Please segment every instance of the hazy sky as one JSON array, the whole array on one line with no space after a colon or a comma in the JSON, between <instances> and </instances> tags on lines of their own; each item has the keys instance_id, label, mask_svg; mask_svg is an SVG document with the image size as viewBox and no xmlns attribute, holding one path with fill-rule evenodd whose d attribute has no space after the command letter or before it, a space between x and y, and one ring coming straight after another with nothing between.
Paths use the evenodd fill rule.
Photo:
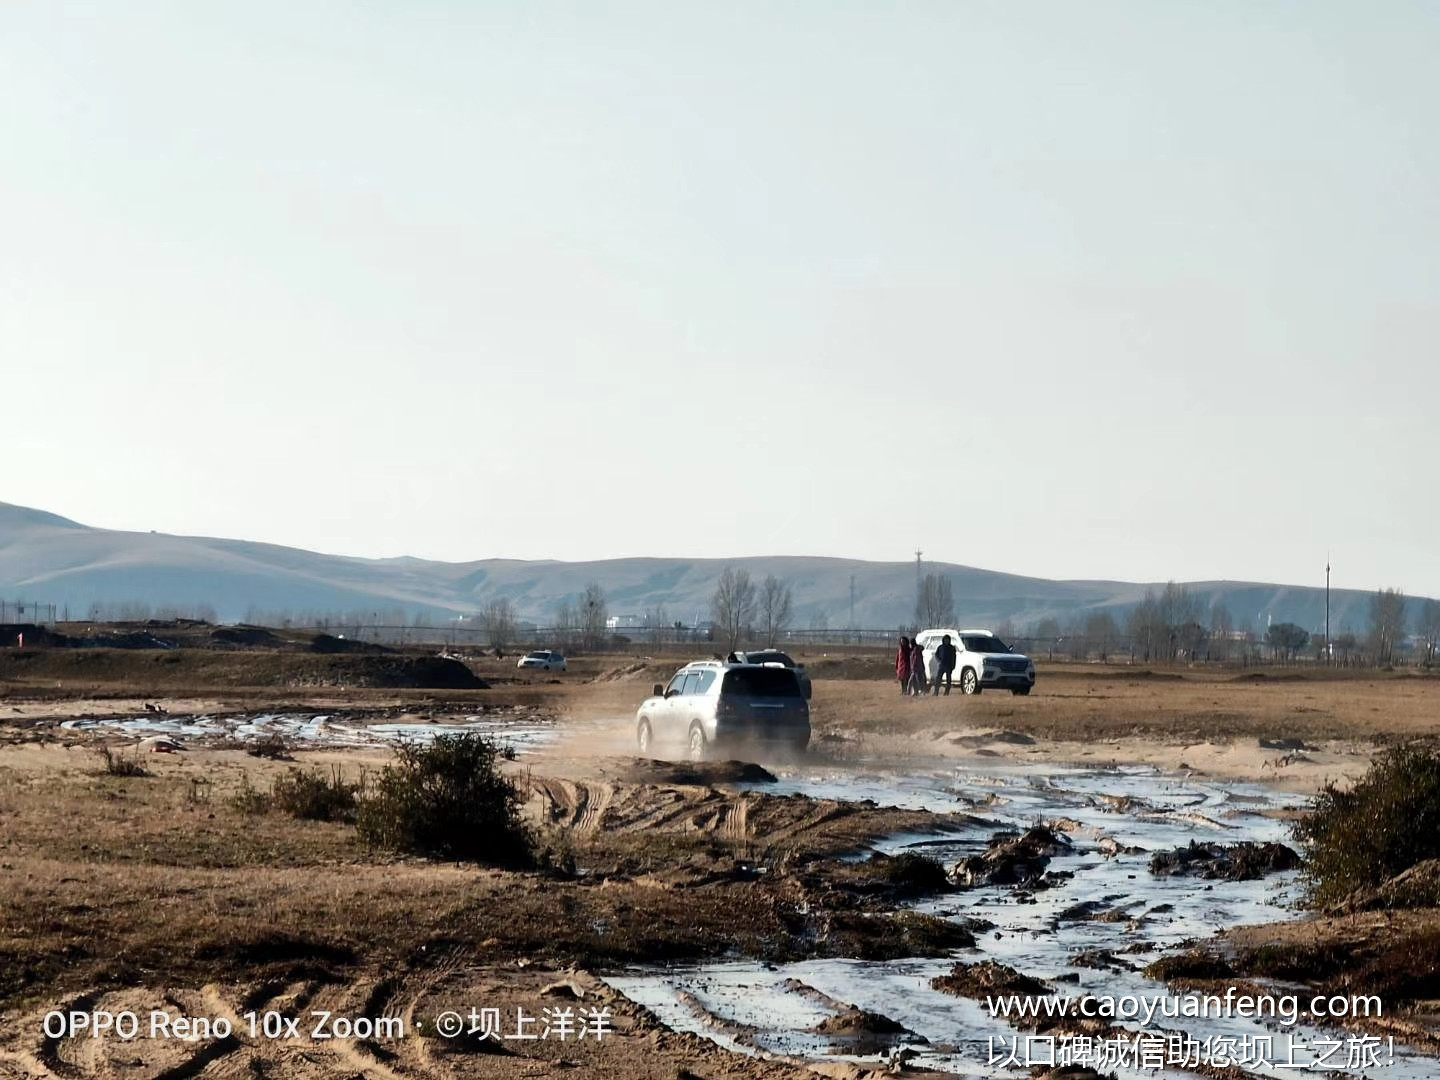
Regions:
<instances>
[{"instance_id":1,"label":"hazy sky","mask_svg":"<svg viewBox=\"0 0 1440 1080\"><path fill-rule=\"evenodd\" d=\"M1440 339L1440 5L1416 3L884 3L202 2L94 4L8 1L0 11L0 378L6 456L0 498L110 527L245 537L349 554L450 558L788 554L941 559L1041 576L1321 581L1328 549L1338 585L1440 595L1436 344Z\"/></svg>"}]
</instances>

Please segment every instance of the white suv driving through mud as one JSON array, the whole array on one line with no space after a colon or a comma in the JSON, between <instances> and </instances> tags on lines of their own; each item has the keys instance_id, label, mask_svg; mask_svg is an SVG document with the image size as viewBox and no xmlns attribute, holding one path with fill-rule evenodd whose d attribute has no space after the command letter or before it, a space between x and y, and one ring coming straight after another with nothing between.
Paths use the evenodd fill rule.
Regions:
<instances>
[{"instance_id":1,"label":"white suv driving through mud","mask_svg":"<svg viewBox=\"0 0 1440 1080\"><path fill-rule=\"evenodd\" d=\"M932 629L919 632L915 639L923 646L927 680L933 681L939 669L935 653L946 634L958 652L953 678L963 694L979 694L985 689L1010 689L1014 695L1028 695L1035 684L1035 669L1033 661L1023 654L1014 651L991 631L979 629Z\"/></svg>"},{"instance_id":2,"label":"white suv driving through mud","mask_svg":"<svg viewBox=\"0 0 1440 1080\"><path fill-rule=\"evenodd\" d=\"M685 664L664 687L656 683L653 695L642 703L636 716L636 743L641 754L648 755L664 750L683 752L690 760L703 761L718 752L804 753L811 735L809 707L794 669L777 664L750 664L708 660Z\"/></svg>"}]
</instances>

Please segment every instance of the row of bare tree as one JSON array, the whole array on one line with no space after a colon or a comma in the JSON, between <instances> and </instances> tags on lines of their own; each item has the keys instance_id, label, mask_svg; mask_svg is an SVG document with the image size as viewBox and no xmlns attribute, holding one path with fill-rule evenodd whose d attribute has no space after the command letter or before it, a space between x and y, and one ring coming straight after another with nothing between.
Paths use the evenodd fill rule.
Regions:
<instances>
[{"instance_id":1,"label":"row of bare tree","mask_svg":"<svg viewBox=\"0 0 1440 1080\"><path fill-rule=\"evenodd\" d=\"M1311 650L1315 658L1344 664L1367 663L1386 665L1396 662L1408 631L1405 595L1397 589L1381 589L1371 597L1369 634L1362 638L1348 631L1333 635L1330 642L1292 622L1274 623L1260 633L1238 627L1225 605L1215 605L1207 612L1185 586L1171 582L1160 592L1148 591L1141 603L1132 609L1124 630L1110 613L1092 612L1063 626L1053 617L1036 623L1029 635L1049 651L1075 659L1103 656L1122 649L1146 661L1260 659L1267 651L1270 659L1287 663ZM1419 663L1433 664L1440 653L1440 601L1429 599L1421 606L1416 631ZM1000 627L1001 637L1014 637L1014 627L1007 625Z\"/></svg>"},{"instance_id":2,"label":"row of bare tree","mask_svg":"<svg viewBox=\"0 0 1440 1080\"><path fill-rule=\"evenodd\" d=\"M711 609L718 639L731 651L745 640L760 640L772 648L790 626L793 615L793 598L791 586L772 575L768 575L757 588L747 571L727 567L722 573L711 601Z\"/></svg>"}]
</instances>

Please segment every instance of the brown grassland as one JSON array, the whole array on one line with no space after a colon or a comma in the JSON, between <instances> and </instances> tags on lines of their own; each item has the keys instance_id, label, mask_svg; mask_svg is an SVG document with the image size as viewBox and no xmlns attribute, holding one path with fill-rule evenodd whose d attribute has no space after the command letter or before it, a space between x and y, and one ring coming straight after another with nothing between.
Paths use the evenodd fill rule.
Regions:
<instances>
[{"instance_id":1,"label":"brown grassland","mask_svg":"<svg viewBox=\"0 0 1440 1080\"><path fill-rule=\"evenodd\" d=\"M578 659L564 675L521 678L511 660L470 662L492 689L453 691L352 685L356 668L286 652L0 650L0 1077L397 1076L814 1077L806 1063L752 1059L666 1028L595 977L635 963L734 955L771 959L943 955L965 942L964 929L905 911L895 884L844 857L886 833L962 828L968 819L736 789L719 774L696 776L634 759L633 710L675 662L611 656ZM1045 665L1035 694L901 700L881 654L812 655L814 755L833 763L942 761L977 756L1065 762L1147 762L1178 771L1263 780L1299 790L1360 773L1377 746L1440 735L1440 678L1401 673ZM509 765L547 859L538 870L504 871L380 853L362 845L352 826L258 811L273 780L295 766L371 775L390 759L386 749L294 748L289 761L250 756L242 748L195 743L178 753L145 753L132 739L59 727L68 718L140 714L148 701L176 713L319 709L352 718L432 722L488 710L555 718L565 735L551 747ZM405 1039L248 1039L147 1044L45 1037L40 1022L46 1010L102 1008L237 1017L248 1010L401 1017ZM599 1042L494 1044L436 1037L433 1018L448 1008L542 1009L559 1004L610 1009L612 1035ZM1288 927L1284 940L1325 940L1331 961L1347 939L1343 918ZM1413 914L1397 941L1435 940L1434 911ZM111 776L98 750L105 745L147 775ZM1374 947L1373 919L1351 936Z\"/></svg>"}]
</instances>

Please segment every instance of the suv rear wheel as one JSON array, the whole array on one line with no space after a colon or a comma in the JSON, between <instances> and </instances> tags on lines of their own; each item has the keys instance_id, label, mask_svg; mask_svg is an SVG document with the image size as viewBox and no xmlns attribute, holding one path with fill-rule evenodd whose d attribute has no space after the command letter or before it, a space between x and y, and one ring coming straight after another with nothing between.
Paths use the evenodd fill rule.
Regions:
<instances>
[{"instance_id":1,"label":"suv rear wheel","mask_svg":"<svg viewBox=\"0 0 1440 1080\"><path fill-rule=\"evenodd\" d=\"M974 668L966 667L962 672L960 681L962 693L966 695L977 695L982 692Z\"/></svg>"},{"instance_id":2,"label":"suv rear wheel","mask_svg":"<svg viewBox=\"0 0 1440 1080\"><path fill-rule=\"evenodd\" d=\"M688 756L691 761L696 762L704 761L707 756L707 744L704 733L699 724L692 724L689 732L688 749Z\"/></svg>"}]
</instances>

